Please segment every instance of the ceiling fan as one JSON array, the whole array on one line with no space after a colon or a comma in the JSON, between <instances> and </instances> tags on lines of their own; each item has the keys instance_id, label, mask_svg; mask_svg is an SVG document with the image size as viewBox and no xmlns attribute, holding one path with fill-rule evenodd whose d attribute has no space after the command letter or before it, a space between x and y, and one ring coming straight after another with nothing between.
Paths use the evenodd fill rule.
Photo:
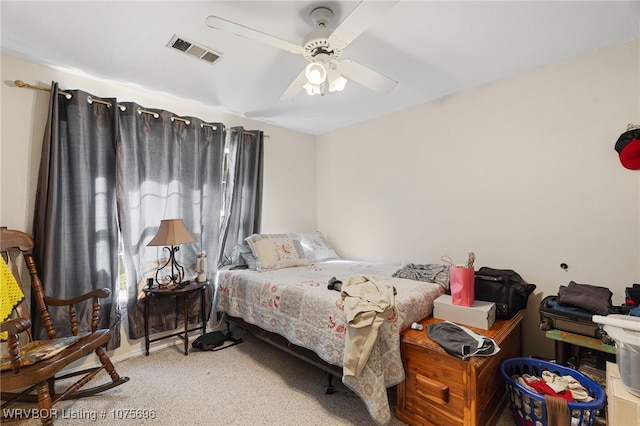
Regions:
<instances>
[{"instance_id":1,"label":"ceiling fan","mask_svg":"<svg viewBox=\"0 0 640 426\"><path fill-rule=\"evenodd\" d=\"M311 95L324 95L328 88L330 92L343 90L348 80L352 80L368 88L386 95L397 85L396 81L350 59L339 60L343 50L360 35L379 17L398 1L361 1L343 21L334 30L330 28L334 14L330 7L316 7L310 13L310 20L317 28L306 36L303 44L299 45L216 16L209 16L206 20L207 26L260 42L297 54L303 55L309 62L280 97L281 101L292 101L304 88Z\"/></svg>"}]
</instances>

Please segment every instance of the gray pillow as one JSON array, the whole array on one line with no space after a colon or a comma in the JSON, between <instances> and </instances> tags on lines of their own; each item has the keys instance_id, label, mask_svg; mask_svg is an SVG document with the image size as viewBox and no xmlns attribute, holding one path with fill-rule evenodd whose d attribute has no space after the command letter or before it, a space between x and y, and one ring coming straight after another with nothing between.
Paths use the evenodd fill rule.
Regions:
<instances>
[{"instance_id":1,"label":"gray pillow","mask_svg":"<svg viewBox=\"0 0 640 426\"><path fill-rule=\"evenodd\" d=\"M237 244L233 249L230 256L231 265L247 265L251 269L255 269L256 265L256 260L249 246L245 244Z\"/></svg>"},{"instance_id":2,"label":"gray pillow","mask_svg":"<svg viewBox=\"0 0 640 426\"><path fill-rule=\"evenodd\" d=\"M240 256L245 265L246 264L248 268L249 269L255 270L257 266L257 262L255 257L251 251L250 249L248 253L242 253Z\"/></svg>"}]
</instances>

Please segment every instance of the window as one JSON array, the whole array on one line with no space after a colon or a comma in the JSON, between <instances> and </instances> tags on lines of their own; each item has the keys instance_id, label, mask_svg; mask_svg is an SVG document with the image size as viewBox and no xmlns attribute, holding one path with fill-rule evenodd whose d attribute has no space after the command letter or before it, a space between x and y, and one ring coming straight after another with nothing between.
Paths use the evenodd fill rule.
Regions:
<instances>
[{"instance_id":1,"label":"window","mask_svg":"<svg viewBox=\"0 0 640 426\"><path fill-rule=\"evenodd\" d=\"M127 279L126 268L124 258L124 248L122 238L120 238L119 243L118 255L119 259L119 289L118 300L121 307L126 307L127 301ZM228 148L230 133L227 133L225 143L222 176L222 193L226 193L226 187L228 171L228 166L229 148ZM220 224L223 225L225 210L225 197L222 197L222 203L220 213Z\"/></svg>"}]
</instances>

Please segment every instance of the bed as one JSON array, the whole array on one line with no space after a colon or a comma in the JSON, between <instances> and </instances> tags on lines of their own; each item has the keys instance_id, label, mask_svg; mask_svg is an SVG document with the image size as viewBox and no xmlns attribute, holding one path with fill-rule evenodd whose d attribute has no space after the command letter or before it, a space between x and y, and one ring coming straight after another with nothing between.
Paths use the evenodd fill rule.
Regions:
<instances>
[{"instance_id":1,"label":"bed","mask_svg":"<svg viewBox=\"0 0 640 426\"><path fill-rule=\"evenodd\" d=\"M256 244L251 247L257 263L245 269L222 268L217 274L217 311L225 313L228 319L264 339L311 362L324 370L342 378L343 383L361 398L372 418L379 424L386 424L392 418L386 389L403 381L405 377L400 354L400 333L414 322L431 315L433 307L433 300L445 292L444 285L424 281L394 277L401 265L342 260L334 253L321 251L329 250L325 238L314 232L313 238L322 238L321 244L312 253L302 248L303 237L299 240L289 234L271 234L261 239L263 246ZM374 344L364 366L357 376L343 374L343 361L349 326L344 309L344 302L341 291L328 289L330 278L345 282L352 277L370 278L394 290L393 303L378 330ZM280 264L273 266L275 257ZM284 260L292 256L299 258Z\"/></svg>"}]
</instances>

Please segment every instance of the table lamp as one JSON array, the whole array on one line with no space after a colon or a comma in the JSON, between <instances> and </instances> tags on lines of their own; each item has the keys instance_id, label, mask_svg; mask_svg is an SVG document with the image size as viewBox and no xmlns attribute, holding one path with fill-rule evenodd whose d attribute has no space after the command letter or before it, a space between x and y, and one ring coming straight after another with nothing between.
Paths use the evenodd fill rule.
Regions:
<instances>
[{"instance_id":1,"label":"table lamp","mask_svg":"<svg viewBox=\"0 0 640 426\"><path fill-rule=\"evenodd\" d=\"M157 270L155 280L159 287L172 287L177 288L182 286L184 275L184 269L177 261L175 254L179 249L179 244L195 243L196 239L192 236L186 228L182 219L167 219L161 221L160 227L154 237L146 246L166 246L162 249L169 251L169 258L165 264ZM170 275L165 275L162 283L158 278L162 275L161 271L170 266L171 270Z\"/></svg>"}]
</instances>

